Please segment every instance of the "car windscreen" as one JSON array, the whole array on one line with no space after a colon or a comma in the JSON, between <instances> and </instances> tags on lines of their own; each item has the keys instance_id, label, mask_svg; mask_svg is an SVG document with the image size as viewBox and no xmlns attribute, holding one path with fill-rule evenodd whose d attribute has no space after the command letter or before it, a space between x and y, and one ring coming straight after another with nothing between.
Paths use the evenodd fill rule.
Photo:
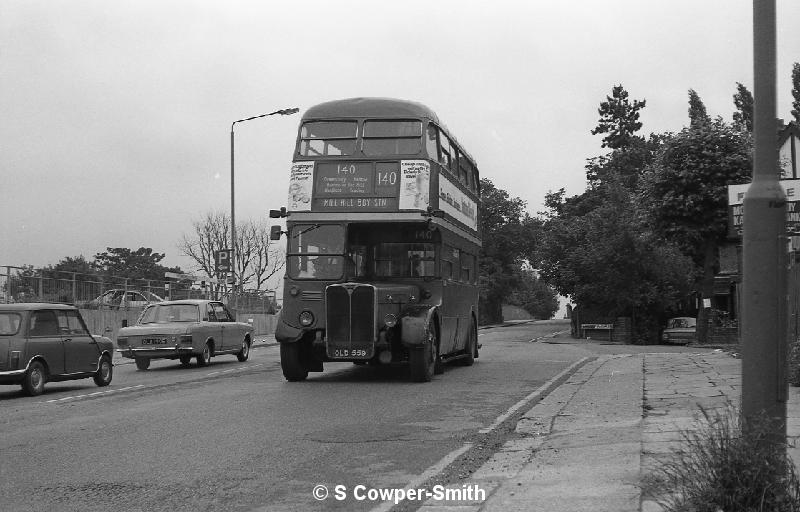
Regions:
<instances>
[{"instance_id":1,"label":"car windscreen","mask_svg":"<svg viewBox=\"0 0 800 512\"><path fill-rule=\"evenodd\" d=\"M198 322L200 318L199 307L194 304L172 304L168 305L156 305L146 308L139 320L139 324L182 322Z\"/></svg>"},{"instance_id":2,"label":"car windscreen","mask_svg":"<svg viewBox=\"0 0 800 512\"><path fill-rule=\"evenodd\" d=\"M13 335L18 333L21 322L21 318L18 313L8 312L0 312L0 335Z\"/></svg>"}]
</instances>

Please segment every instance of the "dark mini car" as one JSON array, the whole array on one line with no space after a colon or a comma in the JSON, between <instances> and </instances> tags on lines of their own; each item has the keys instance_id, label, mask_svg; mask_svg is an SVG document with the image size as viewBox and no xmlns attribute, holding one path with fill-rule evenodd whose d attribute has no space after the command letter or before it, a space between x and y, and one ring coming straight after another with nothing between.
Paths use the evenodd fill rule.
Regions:
<instances>
[{"instance_id":1,"label":"dark mini car","mask_svg":"<svg viewBox=\"0 0 800 512\"><path fill-rule=\"evenodd\" d=\"M151 359L178 359L183 365L188 365L194 356L199 366L208 365L211 357L223 354L235 355L240 362L248 359L252 338L253 328L250 324L237 322L233 316L222 302L210 300L181 300L179 301L167 301L151 304L141 314L136 325L120 329L117 338L118 349L124 357L134 359L138 369L145 370L149 367Z\"/></svg>"},{"instance_id":2,"label":"dark mini car","mask_svg":"<svg viewBox=\"0 0 800 512\"><path fill-rule=\"evenodd\" d=\"M107 386L112 381L113 369L112 361L113 343L109 338L90 334L78 309L68 305L43 303L20 303L16 304L0 304L0 384L19 384L27 394L34 396L43 393L45 382L92 378L97 386Z\"/></svg>"},{"instance_id":3,"label":"dark mini car","mask_svg":"<svg viewBox=\"0 0 800 512\"><path fill-rule=\"evenodd\" d=\"M677 317L668 320L661 338L663 343L680 344L687 344L696 340L696 319L692 317Z\"/></svg>"}]
</instances>

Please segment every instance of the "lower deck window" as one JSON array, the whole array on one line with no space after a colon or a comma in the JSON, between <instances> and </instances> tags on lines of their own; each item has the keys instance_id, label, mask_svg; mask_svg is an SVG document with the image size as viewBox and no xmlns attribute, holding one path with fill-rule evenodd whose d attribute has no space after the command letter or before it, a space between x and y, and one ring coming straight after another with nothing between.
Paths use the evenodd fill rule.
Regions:
<instances>
[{"instance_id":1,"label":"lower deck window","mask_svg":"<svg viewBox=\"0 0 800 512\"><path fill-rule=\"evenodd\" d=\"M375 246L374 253L375 275L383 277L431 277L435 275L435 253L434 244L426 243L382 243Z\"/></svg>"}]
</instances>

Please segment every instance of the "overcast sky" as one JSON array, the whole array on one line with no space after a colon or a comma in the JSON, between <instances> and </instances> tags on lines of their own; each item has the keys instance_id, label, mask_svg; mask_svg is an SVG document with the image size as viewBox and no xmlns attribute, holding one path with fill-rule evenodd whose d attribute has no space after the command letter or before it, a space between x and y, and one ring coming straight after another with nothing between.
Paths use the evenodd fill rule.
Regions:
<instances>
[{"instance_id":1,"label":"overcast sky","mask_svg":"<svg viewBox=\"0 0 800 512\"><path fill-rule=\"evenodd\" d=\"M265 217L268 209L285 205L295 133L302 111L320 102L347 97L376 96L410 99L429 105L476 159L482 176L527 202L531 214L541 210L545 192L563 187L572 195L585 190L585 160L603 153L600 136L590 135L598 120L597 108L615 84L622 84L634 99L646 99L642 133L677 131L688 123L688 88L696 89L711 115L730 121L737 80L753 90L752 37L752 0L433 1L224 1L0 0L0 165L3 181L0 203L0 265L50 265L69 255L90 258L109 247L150 247L167 255L163 263L192 269L176 243L207 210L230 210L230 128L232 121L284 108L300 107L301 114L270 117L236 125L236 220ZM791 63L800 61L800 1L778 0L778 117L791 119Z\"/></svg>"}]
</instances>

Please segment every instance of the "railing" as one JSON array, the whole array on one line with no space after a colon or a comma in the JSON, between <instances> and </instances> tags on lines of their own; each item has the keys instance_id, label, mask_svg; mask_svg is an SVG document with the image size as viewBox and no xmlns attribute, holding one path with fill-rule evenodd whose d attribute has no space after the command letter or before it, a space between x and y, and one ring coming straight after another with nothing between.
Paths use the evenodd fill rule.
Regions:
<instances>
[{"instance_id":1,"label":"railing","mask_svg":"<svg viewBox=\"0 0 800 512\"><path fill-rule=\"evenodd\" d=\"M222 300L241 313L249 312L270 314L276 312L276 297L274 291L245 291L234 294L225 289L215 289L205 283L200 285L172 280L151 280L104 276L26 267L3 266L0 276L0 303L25 302L44 302L72 304L85 309L139 309L149 302L162 300L193 299L207 299Z\"/></svg>"}]
</instances>

